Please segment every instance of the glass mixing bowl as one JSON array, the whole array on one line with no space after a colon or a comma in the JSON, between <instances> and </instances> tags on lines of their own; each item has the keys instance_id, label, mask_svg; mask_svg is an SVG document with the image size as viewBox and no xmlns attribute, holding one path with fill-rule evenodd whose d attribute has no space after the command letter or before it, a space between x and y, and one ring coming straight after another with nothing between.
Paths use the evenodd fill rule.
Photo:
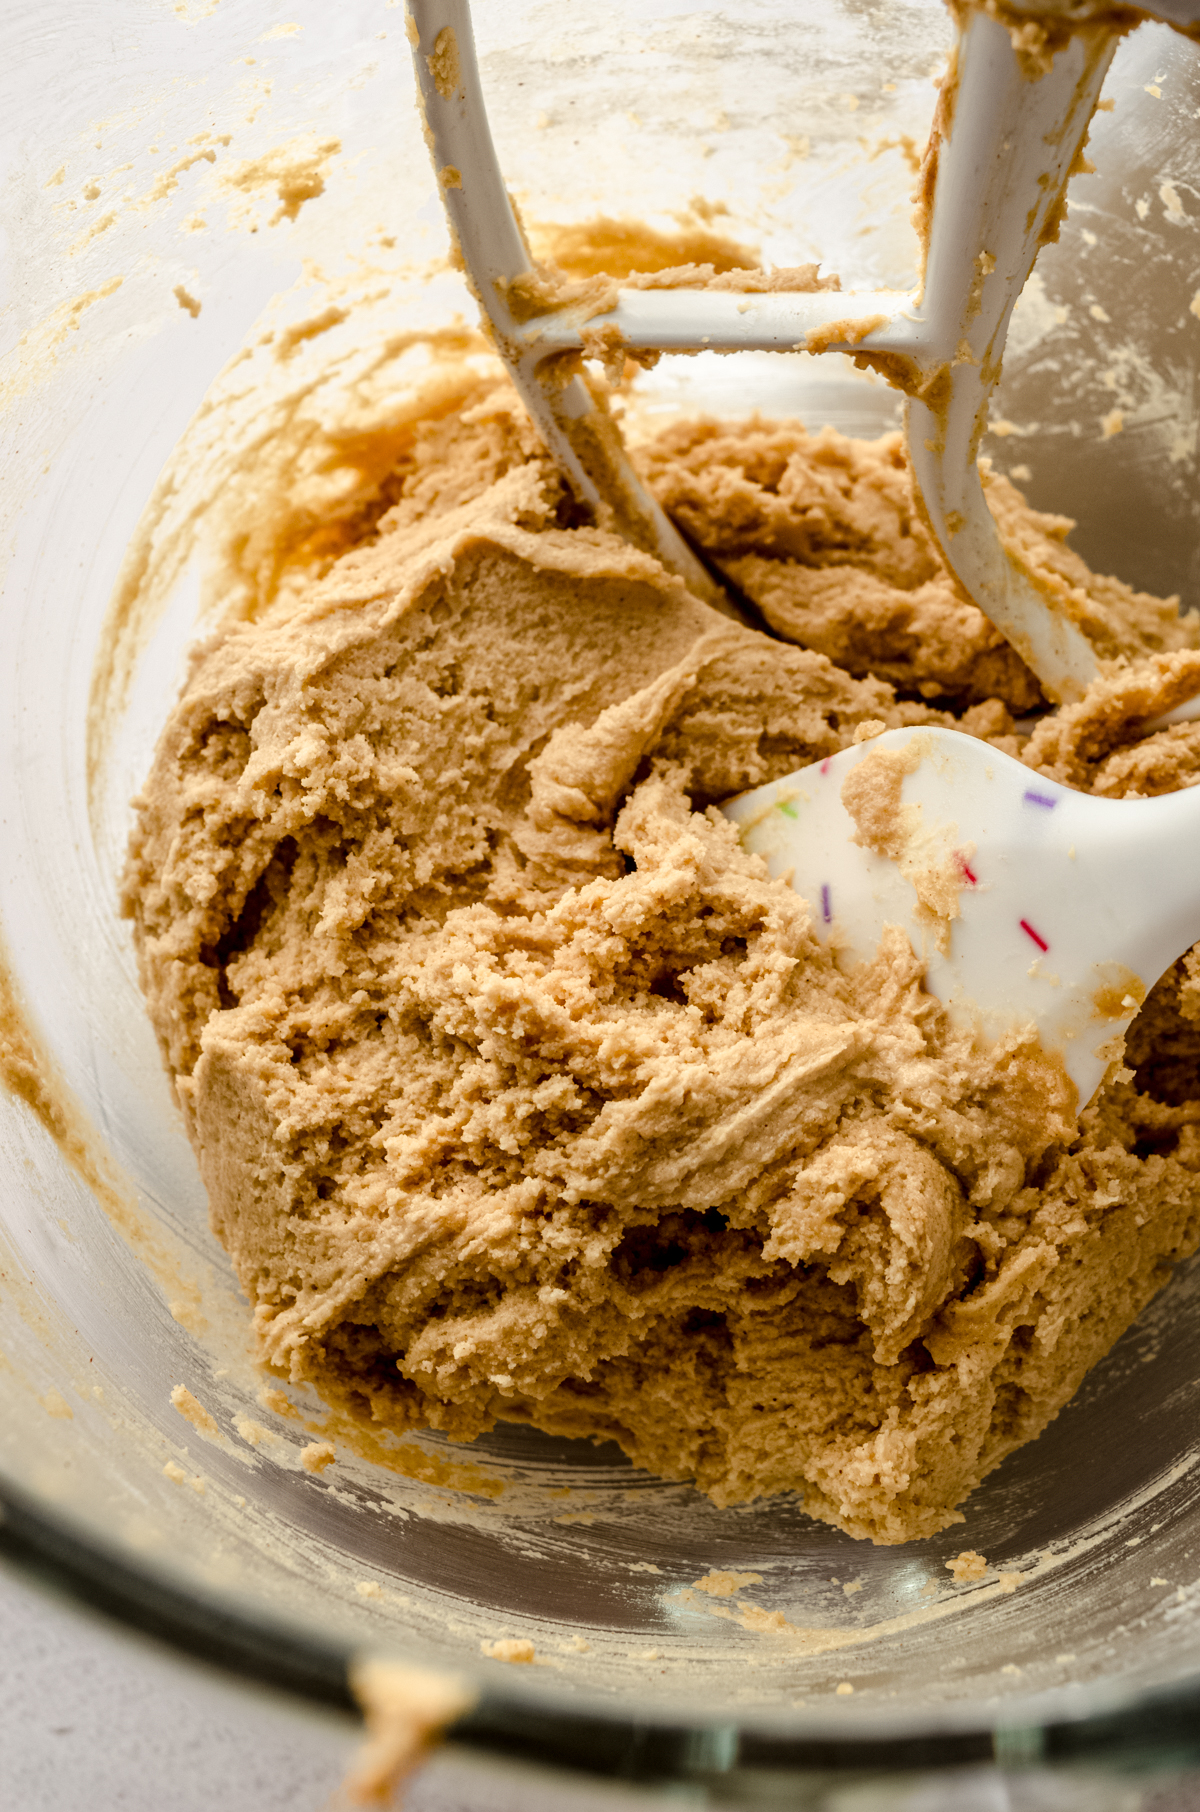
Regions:
<instances>
[{"instance_id":1,"label":"glass mixing bowl","mask_svg":"<svg viewBox=\"0 0 1200 1812\"><path fill-rule=\"evenodd\" d=\"M248 1355L248 1316L207 1222L202 1188L144 1015L116 892L132 797L181 674L203 587L189 537L208 506L254 511L254 475L231 479L210 396L270 463L281 416L256 411L255 348L287 345L297 495L340 508L362 478L365 441L407 419L436 374L420 334L473 311L453 270L416 115L403 15L391 0L264 7L260 0L65 0L52 10L21 2L0 18L6 107L0 731L0 914L5 948L0 1040L11 1090L0 1098L0 1476L7 1552L230 1669L347 1706L346 1660L366 1651L469 1672L482 1696L457 1738L491 1753L756 1805L796 1804L802 1786L1000 1759L1152 1768L1200 1760L1200 1268L1185 1266L1039 1442L1016 1454L970 1499L964 1524L922 1545L874 1549L811 1521L789 1500L728 1510L631 1468L618 1452L506 1427L464 1449L425 1435L311 1474L300 1461L321 1412L302 1392L268 1394ZM819 257L850 286L911 280L910 157L926 131L950 25L938 0L750 2L726 11L685 0L485 1L476 24L503 168L531 223L630 214L664 223L689 207L781 265ZM1077 516L1076 546L1097 565L1156 590L1195 596L1200 158L1196 53L1164 28L1144 27L1121 48L1092 138L1099 175L1076 183L1063 241L1044 255L1014 323L992 455L1039 503ZM896 422L894 393L841 361L795 356L666 360L633 389L632 431L683 407L788 414L871 434ZM801 1639L747 1626L693 1583L714 1568L754 1574L746 1598L810 1633ZM944 1563L965 1546L988 1556L987 1582L959 1589ZM535 1643L531 1667L485 1658L481 1646L509 1637ZM385 374L364 428L362 373ZM191 449L189 489L174 488L179 442ZM189 1422L171 1401L180 1385L204 1408ZM140 523L145 567L125 561Z\"/></svg>"}]
</instances>

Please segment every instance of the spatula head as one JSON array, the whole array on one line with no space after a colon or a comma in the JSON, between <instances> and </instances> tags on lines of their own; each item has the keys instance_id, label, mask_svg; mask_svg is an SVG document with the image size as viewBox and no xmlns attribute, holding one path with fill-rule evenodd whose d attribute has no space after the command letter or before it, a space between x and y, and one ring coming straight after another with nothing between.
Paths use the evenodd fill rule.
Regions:
<instances>
[{"instance_id":1,"label":"spatula head","mask_svg":"<svg viewBox=\"0 0 1200 1812\"><path fill-rule=\"evenodd\" d=\"M1017 761L964 733L939 729L890 731L727 803L724 810L741 830L742 842L809 901L818 935L836 945L845 964L872 958L887 924L903 927L926 967L926 985L953 1014L988 1040L1017 1027L1035 1026L1045 1049L1059 1053L1084 1105L1099 1085L1156 972L1143 979L1128 961L1147 950L1136 902L1109 872L1122 866L1121 835L1139 828L1138 811L1170 802L1099 800L1045 781Z\"/></svg>"}]
</instances>

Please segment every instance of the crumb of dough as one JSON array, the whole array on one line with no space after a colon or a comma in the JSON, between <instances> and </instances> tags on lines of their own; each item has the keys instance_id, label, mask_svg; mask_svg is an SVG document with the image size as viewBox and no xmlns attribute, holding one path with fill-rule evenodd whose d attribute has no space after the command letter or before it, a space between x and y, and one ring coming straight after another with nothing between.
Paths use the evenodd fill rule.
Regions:
<instances>
[{"instance_id":1,"label":"crumb of dough","mask_svg":"<svg viewBox=\"0 0 1200 1812\"><path fill-rule=\"evenodd\" d=\"M1015 1592L1021 1581L1022 1575L1018 1572L1010 1572L1006 1571L1000 1573L998 1577L998 1583L1001 1593L1010 1595Z\"/></svg>"},{"instance_id":2,"label":"crumb of dough","mask_svg":"<svg viewBox=\"0 0 1200 1812\"><path fill-rule=\"evenodd\" d=\"M851 745L860 727L955 723L1072 785L1118 793L1200 782L1200 737L1138 727L1197 685L1196 621L1087 569L1065 545L1066 521L1037 514L999 480L990 489L1004 532L1072 605L1103 655L1128 657L1021 745L1010 714L1038 702L1037 684L989 624L955 594L919 523L897 441L864 444L790 425L683 423L641 450L643 467L688 532L761 606L785 642L719 619L644 553L584 525L524 419L500 394L413 430L382 511L311 569L297 568L253 621L236 621L198 650L138 805L125 886L148 1006L200 1161L215 1228L253 1305L261 1361L366 1422L469 1439L508 1419L561 1435L615 1439L634 1462L732 1505L791 1490L816 1517L878 1543L906 1542L954 1524L978 1480L1046 1426L1200 1236L1200 958L1194 951L1159 982L1131 1027L1121 1068L1078 1119L1062 1069L1015 1035L982 1052L949 1024L905 938L889 933L874 960L846 974L814 934L808 905L743 851L718 802Z\"/></svg>"},{"instance_id":3,"label":"crumb of dough","mask_svg":"<svg viewBox=\"0 0 1200 1812\"><path fill-rule=\"evenodd\" d=\"M836 1696L848 1696L853 1694L855 1689L852 1683L848 1682L840 1682L835 1689Z\"/></svg>"},{"instance_id":4,"label":"crumb of dough","mask_svg":"<svg viewBox=\"0 0 1200 1812\"><path fill-rule=\"evenodd\" d=\"M168 1302L168 1307L173 1319L190 1332L198 1336L203 1335L208 1325L207 1319L200 1311L197 1302L180 1299L175 1299Z\"/></svg>"},{"instance_id":5,"label":"crumb of dough","mask_svg":"<svg viewBox=\"0 0 1200 1812\"><path fill-rule=\"evenodd\" d=\"M202 305L199 300L192 296L182 284L174 287L173 293L180 306L194 319L200 315Z\"/></svg>"},{"instance_id":6,"label":"crumb of dough","mask_svg":"<svg viewBox=\"0 0 1200 1812\"><path fill-rule=\"evenodd\" d=\"M432 53L426 60L438 93L443 100L451 100L461 85L461 65L456 34L452 28L446 27L438 33Z\"/></svg>"},{"instance_id":7,"label":"crumb of dough","mask_svg":"<svg viewBox=\"0 0 1200 1812\"><path fill-rule=\"evenodd\" d=\"M214 1417L184 1385L175 1385L170 1394L170 1401L179 1412L204 1438L216 1441L220 1439L220 1429Z\"/></svg>"},{"instance_id":8,"label":"crumb of dough","mask_svg":"<svg viewBox=\"0 0 1200 1812\"><path fill-rule=\"evenodd\" d=\"M376 1581L358 1581L355 1588L356 1592L362 1599L382 1600L382 1589Z\"/></svg>"},{"instance_id":9,"label":"crumb of dough","mask_svg":"<svg viewBox=\"0 0 1200 1812\"><path fill-rule=\"evenodd\" d=\"M534 1643L529 1638L505 1638L492 1641L482 1640L480 1644L481 1651L486 1657L514 1664L529 1664L535 1660L536 1651Z\"/></svg>"},{"instance_id":10,"label":"crumb of dough","mask_svg":"<svg viewBox=\"0 0 1200 1812\"><path fill-rule=\"evenodd\" d=\"M763 1576L755 1572L718 1571L712 1571L692 1583L694 1588L715 1597L729 1597L749 1586L763 1583Z\"/></svg>"},{"instance_id":11,"label":"crumb of dough","mask_svg":"<svg viewBox=\"0 0 1200 1812\"><path fill-rule=\"evenodd\" d=\"M180 1484L185 1482L187 1476L185 1470L174 1461L168 1461L162 1468L163 1475L173 1483Z\"/></svg>"},{"instance_id":12,"label":"crumb of dough","mask_svg":"<svg viewBox=\"0 0 1200 1812\"><path fill-rule=\"evenodd\" d=\"M983 1579L987 1572L988 1564L985 1557L977 1551L965 1550L944 1564L952 1573L956 1583L971 1583Z\"/></svg>"},{"instance_id":13,"label":"crumb of dough","mask_svg":"<svg viewBox=\"0 0 1200 1812\"><path fill-rule=\"evenodd\" d=\"M312 1442L305 1445L300 1451L299 1457L302 1468L311 1474L318 1475L336 1462L336 1451L330 1442Z\"/></svg>"},{"instance_id":14,"label":"crumb of dough","mask_svg":"<svg viewBox=\"0 0 1200 1812\"><path fill-rule=\"evenodd\" d=\"M299 1420L299 1412L282 1391L271 1387L263 1387L258 1394L258 1400L262 1408L285 1419Z\"/></svg>"},{"instance_id":15,"label":"crumb of dough","mask_svg":"<svg viewBox=\"0 0 1200 1812\"><path fill-rule=\"evenodd\" d=\"M341 151L341 141L335 138L318 139L311 135L302 135L292 141L273 147L255 158L239 161L223 169L220 176L221 190L232 195L253 195L272 188L280 205L267 224L274 226L285 220L294 221L305 203L322 195L325 190L326 165Z\"/></svg>"},{"instance_id":16,"label":"crumb of dough","mask_svg":"<svg viewBox=\"0 0 1200 1812\"><path fill-rule=\"evenodd\" d=\"M349 1683L365 1718L366 1740L343 1783L348 1798L356 1804L384 1806L393 1803L397 1789L441 1739L450 1725L471 1710L477 1695L467 1683L456 1676L390 1662L373 1660L356 1662L349 1668Z\"/></svg>"}]
</instances>

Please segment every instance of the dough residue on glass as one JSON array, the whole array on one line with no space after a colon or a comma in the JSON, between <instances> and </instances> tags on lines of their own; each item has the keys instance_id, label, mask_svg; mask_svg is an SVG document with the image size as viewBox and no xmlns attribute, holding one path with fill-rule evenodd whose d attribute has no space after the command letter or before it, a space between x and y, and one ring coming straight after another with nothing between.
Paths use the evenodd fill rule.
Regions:
<instances>
[{"instance_id":1,"label":"dough residue on glass","mask_svg":"<svg viewBox=\"0 0 1200 1812\"><path fill-rule=\"evenodd\" d=\"M445 418L413 425L380 499L311 550L254 620L229 622L198 650L139 803L125 886L147 1000L208 1188L214 1225L252 1302L262 1359L346 1411L394 1430L431 1427L466 1441L503 1420L619 1443L635 1462L728 1504L795 1490L813 1515L882 1544L933 1534L1004 1455L1039 1433L1200 1237L1200 960L1186 957L1153 989L1103 1090L1078 1120L1062 1069L1017 1035L985 1052L949 1024L904 936L889 933L874 960L846 974L814 934L809 905L742 850L718 803L890 726L953 723L1071 784L1112 794L1164 790L1200 779L1200 731L1187 725L1144 738L1137 725L1196 686L1198 628L1165 602L1092 574L1064 543L1069 523L1033 512L1003 479L988 487L1003 532L1044 584L1056 587L1110 666L1089 695L1022 738L1012 717L1041 703L1036 681L998 632L956 592L914 510L898 440L862 444L788 424L681 423L640 455L657 494L784 640L718 618L645 554L583 524L507 390L485 386Z\"/></svg>"}]
</instances>

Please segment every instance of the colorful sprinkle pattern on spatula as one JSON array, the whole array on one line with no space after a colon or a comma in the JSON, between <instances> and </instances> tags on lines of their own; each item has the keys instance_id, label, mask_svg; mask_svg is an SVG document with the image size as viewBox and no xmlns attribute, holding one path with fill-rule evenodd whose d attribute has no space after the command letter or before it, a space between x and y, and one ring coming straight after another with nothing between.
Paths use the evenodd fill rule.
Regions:
<instances>
[{"instance_id":1,"label":"colorful sprinkle pattern on spatula","mask_svg":"<svg viewBox=\"0 0 1200 1812\"><path fill-rule=\"evenodd\" d=\"M1027 920L1023 919L1018 922L1021 928L1043 953L1049 950L1048 943L1032 926Z\"/></svg>"}]
</instances>

